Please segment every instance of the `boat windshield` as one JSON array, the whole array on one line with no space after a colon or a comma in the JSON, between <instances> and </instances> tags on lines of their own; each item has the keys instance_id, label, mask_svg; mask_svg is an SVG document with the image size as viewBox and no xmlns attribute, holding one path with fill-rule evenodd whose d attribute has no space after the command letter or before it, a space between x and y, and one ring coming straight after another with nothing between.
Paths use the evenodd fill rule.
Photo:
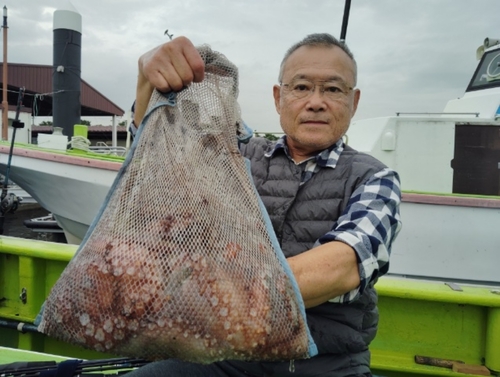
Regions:
<instances>
[{"instance_id":1,"label":"boat windshield","mask_svg":"<svg viewBox=\"0 0 500 377\"><path fill-rule=\"evenodd\" d=\"M493 49L495 50L488 51L484 53L478 66L470 82L466 92L491 88L496 87L500 87L500 49Z\"/></svg>"}]
</instances>

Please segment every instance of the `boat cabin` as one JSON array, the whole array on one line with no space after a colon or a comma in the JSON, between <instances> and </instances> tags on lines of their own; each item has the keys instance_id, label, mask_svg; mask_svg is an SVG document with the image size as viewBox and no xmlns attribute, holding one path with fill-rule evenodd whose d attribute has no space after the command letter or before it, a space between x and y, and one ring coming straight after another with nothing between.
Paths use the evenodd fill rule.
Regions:
<instances>
[{"instance_id":1,"label":"boat cabin","mask_svg":"<svg viewBox=\"0 0 500 377\"><path fill-rule=\"evenodd\" d=\"M402 188L407 191L485 195L500 196L500 45L498 40L486 39L483 47L480 51L480 61L463 96L449 101L442 113L398 113L394 116L356 121L351 126L347 134L348 144L358 150L372 155L399 172L402 180Z\"/></svg>"}]
</instances>

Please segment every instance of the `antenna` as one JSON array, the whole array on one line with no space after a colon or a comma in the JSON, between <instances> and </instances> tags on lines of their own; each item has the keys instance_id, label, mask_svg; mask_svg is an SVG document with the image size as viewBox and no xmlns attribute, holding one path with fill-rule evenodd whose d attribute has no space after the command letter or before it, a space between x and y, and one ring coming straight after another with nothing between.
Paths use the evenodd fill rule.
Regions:
<instances>
[{"instance_id":1,"label":"antenna","mask_svg":"<svg viewBox=\"0 0 500 377\"><path fill-rule=\"evenodd\" d=\"M2 113L2 128L1 135L2 140L8 140L8 96L7 92L8 86L8 72L7 49L8 36L7 32L8 28L7 21L7 8L5 5L3 8L3 26L2 24L3 32L3 84Z\"/></svg>"},{"instance_id":2,"label":"antenna","mask_svg":"<svg viewBox=\"0 0 500 377\"><path fill-rule=\"evenodd\" d=\"M164 33L164 35L167 35L168 36L170 40L172 40L173 34L169 34L168 30L169 32L168 28Z\"/></svg>"},{"instance_id":3,"label":"antenna","mask_svg":"<svg viewBox=\"0 0 500 377\"><path fill-rule=\"evenodd\" d=\"M352 0L346 0L345 2L343 19L342 24L340 40L340 42L345 43L347 28L348 24L351 1Z\"/></svg>"}]
</instances>

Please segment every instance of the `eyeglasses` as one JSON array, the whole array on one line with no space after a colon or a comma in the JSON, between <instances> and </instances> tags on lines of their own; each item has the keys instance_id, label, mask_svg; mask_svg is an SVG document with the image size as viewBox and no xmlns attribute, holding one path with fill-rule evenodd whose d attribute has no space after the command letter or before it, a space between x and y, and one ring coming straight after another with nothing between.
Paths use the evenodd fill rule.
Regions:
<instances>
[{"instance_id":1,"label":"eyeglasses","mask_svg":"<svg viewBox=\"0 0 500 377\"><path fill-rule=\"evenodd\" d=\"M320 90L320 93L330 100L334 100L345 99L349 93L349 92L354 89L341 81L323 81L315 82L305 79L296 79L287 84L280 83L281 86L292 96L298 99L305 99L310 97L315 91L318 86Z\"/></svg>"}]
</instances>

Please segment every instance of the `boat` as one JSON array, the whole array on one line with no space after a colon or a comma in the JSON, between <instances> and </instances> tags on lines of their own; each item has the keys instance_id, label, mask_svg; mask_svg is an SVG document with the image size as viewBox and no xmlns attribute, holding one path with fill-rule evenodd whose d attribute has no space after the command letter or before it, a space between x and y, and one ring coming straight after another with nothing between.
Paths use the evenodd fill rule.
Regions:
<instances>
[{"instance_id":1,"label":"boat","mask_svg":"<svg viewBox=\"0 0 500 377\"><path fill-rule=\"evenodd\" d=\"M45 148L29 144L15 144L13 152L9 174L10 179L28 193L35 201L52 214L57 223L63 230L68 243L80 244L104 200L124 160L123 156L88 151ZM0 142L0 173L6 174L9 158L10 146L5 142Z\"/></svg>"},{"instance_id":2,"label":"boat","mask_svg":"<svg viewBox=\"0 0 500 377\"><path fill-rule=\"evenodd\" d=\"M47 215L39 217L24 220L23 225L32 231L36 233L48 233L52 235L52 240L56 242L66 242L66 238L63 230L57 223L52 213L47 214Z\"/></svg>"},{"instance_id":3,"label":"boat","mask_svg":"<svg viewBox=\"0 0 500 377\"><path fill-rule=\"evenodd\" d=\"M469 370L469 375L478 375L487 371L500 372L500 290L486 287L391 277L382 277L376 285L379 295L380 326L378 334L371 346L373 374L381 376L415 377L434 376L449 376L458 377L464 375L452 370L452 361ZM48 360L41 357L53 355L58 357L96 360L118 357L84 349L58 341L39 333L33 323L46 296L77 249L77 245L23 239L3 236L0 240L0 356L3 348L21 350L13 356L22 361L20 354L25 351L42 353L38 360Z\"/></svg>"}]
</instances>

